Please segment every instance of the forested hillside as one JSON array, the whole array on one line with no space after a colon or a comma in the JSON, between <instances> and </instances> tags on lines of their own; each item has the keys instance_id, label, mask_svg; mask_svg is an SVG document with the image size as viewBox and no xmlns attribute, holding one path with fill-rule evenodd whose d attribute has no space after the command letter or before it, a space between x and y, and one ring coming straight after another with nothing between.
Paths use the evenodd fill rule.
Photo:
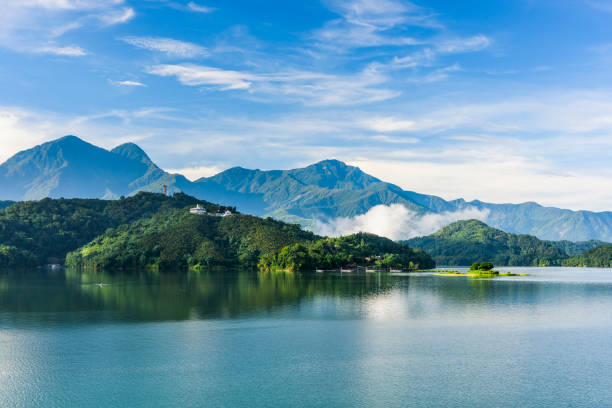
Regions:
<instances>
[{"instance_id":1,"label":"forested hillside","mask_svg":"<svg viewBox=\"0 0 612 408\"><path fill-rule=\"evenodd\" d=\"M579 255L566 260L563 263L564 266L584 267L595 267L612 268L612 244L606 244L608 245L603 245L592 248Z\"/></svg>"},{"instance_id":2,"label":"forested hillside","mask_svg":"<svg viewBox=\"0 0 612 408\"><path fill-rule=\"evenodd\" d=\"M97 269L132 269L145 268L174 269L178 270L193 267L233 266L256 267L261 256L279 252L283 247L295 243L314 241L317 237L310 232L302 230L299 225L283 223L269 218L265 219L252 216L236 214L226 217L203 216L193 215L183 210L173 210L159 213L151 218L145 219L110 230L83 247L69 254L67 258L67 266Z\"/></svg>"},{"instance_id":3,"label":"forested hillside","mask_svg":"<svg viewBox=\"0 0 612 408\"><path fill-rule=\"evenodd\" d=\"M269 253L262 257L260 268L267 270L298 270L331 269L340 268L348 264L376 267L380 268L395 267L415 269L427 269L435 267L435 263L431 257L422 250L410 248L408 244L395 242L385 238L366 233L359 233L343 237L322 239L308 243L298 243L285 247L279 254Z\"/></svg>"},{"instance_id":4,"label":"forested hillside","mask_svg":"<svg viewBox=\"0 0 612 408\"><path fill-rule=\"evenodd\" d=\"M285 223L271 219L238 214L225 217L195 216L179 209L158 214L150 219L145 219L110 230L83 247L69 254L67 258L67 266L97 269L134 269L151 268L167 270L174 269L224 267L258 267L265 270L313 270L317 268L338 268L349 264L429 268L435 265L432 259L422 251L370 234L360 234L334 239L324 239L304 230L298 225Z\"/></svg>"},{"instance_id":5,"label":"forested hillside","mask_svg":"<svg viewBox=\"0 0 612 408\"><path fill-rule=\"evenodd\" d=\"M413 247L422 249L431 255L439 265L471 265L474 261L487 260L497 265L514 266L539 266L558 265L568 257L562 249L550 242L540 240L534 236L510 234L500 230L492 228L480 221L474 220L456 222L429 236L416 238L406 241Z\"/></svg>"},{"instance_id":6,"label":"forested hillside","mask_svg":"<svg viewBox=\"0 0 612 408\"><path fill-rule=\"evenodd\" d=\"M45 199L38 201L21 202L0 211L0 267L17 266L35 266L50 263L62 263L67 253L85 244L108 229L140 219L150 218L158 212L200 204L212 211L217 211L218 206L180 193L170 197L160 194L140 193L135 196L118 200L76 199Z\"/></svg>"},{"instance_id":7,"label":"forested hillside","mask_svg":"<svg viewBox=\"0 0 612 408\"><path fill-rule=\"evenodd\" d=\"M565 252L568 256L573 257L579 255L588 250L596 247L602 245L606 245L610 243L602 241L597 240L581 241L575 242L564 240L562 241L548 241L552 244L556 246Z\"/></svg>"}]
</instances>

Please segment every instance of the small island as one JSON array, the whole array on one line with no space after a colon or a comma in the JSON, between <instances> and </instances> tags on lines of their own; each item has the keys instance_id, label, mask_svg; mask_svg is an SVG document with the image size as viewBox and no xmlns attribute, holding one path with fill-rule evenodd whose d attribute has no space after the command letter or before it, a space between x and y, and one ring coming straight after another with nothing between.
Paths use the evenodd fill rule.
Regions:
<instances>
[{"instance_id":1,"label":"small island","mask_svg":"<svg viewBox=\"0 0 612 408\"><path fill-rule=\"evenodd\" d=\"M501 276L527 276L530 274L522 274L510 272L499 273L501 272L494 270L494 265L490 262L474 262L466 273L462 273L458 271L452 270L444 270L436 272L434 275L439 276L451 276L474 277L489 278Z\"/></svg>"}]
</instances>

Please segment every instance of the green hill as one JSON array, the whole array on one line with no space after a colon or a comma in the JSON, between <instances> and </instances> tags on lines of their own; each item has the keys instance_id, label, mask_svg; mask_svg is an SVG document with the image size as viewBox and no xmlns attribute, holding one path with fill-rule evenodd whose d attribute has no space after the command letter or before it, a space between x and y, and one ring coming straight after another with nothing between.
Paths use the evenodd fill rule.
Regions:
<instances>
[{"instance_id":1,"label":"green hill","mask_svg":"<svg viewBox=\"0 0 612 408\"><path fill-rule=\"evenodd\" d=\"M602 245L606 245L610 243L602 241L597 240L581 241L575 242L564 240L562 241L548 241L552 244L556 246L566 253L568 256L573 257L579 255L588 250L596 247Z\"/></svg>"},{"instance_id":2,"label":"green hill","mask_svg":"<svg viewBox=\"0 0 612 408\"><path fill-rule=\"evenodd\" d=\"M297 225L286 224L269 218L265 219L247 215L236 214L225 217L218 217L206 215L193 215L184 209L163 211L150 218L141 220L112 229L67 256L67 266L97 269L131 269L154 268L179 270L191 267L233 266L256 267L262 254L279 252L283 247L298 242L314 241L317 237L312 233L304 231Z\"/></svg>"},{"instance_id":3,"label":"green hill","mask_svg":"<svg viewBox=\"0 0 612 408\"><path fill-rule=\"evenodd\" d=\"M500 230L492 228L480 221L473 220L455 222L428 236L416 238L406 241L410 246L422 249L431 255L439 265L470 265L474 262L482 260L490 261L497 265L514 266L558 265L563 260L567 258L566 253L557 246L549 242L540 240L534 236L510 234Z\"/></svg>"},{"instance_id":4,"label":"green hill","mask_svg":"<svg viewBox=\"0 0 612 408\"><path fill-rule=\"evenodd\" d=\"M563 262L563 266L594 267L612 268L612 244L607 244L592 248L577 256L568 259Z\"/></svg>"},{"instance_id":5,"label":"green hill","mask_svg":"<svg viewBox=\"0 0 612 408\"><path fill-rule=\"evenodd\" d=\"M135 196L117 200L77 199L46 199L38 201L20 202L0 211L0 267L19 266L35 266L50 263L62 263L67 253L85 244L108 229L140 219L147 219L162 211L200 204L215 212L219 206L182 194L177 194L171 197L150 193L140 193Z\"/></svg>"},{"instance_id":6,"label":"green hill","mask_svg":"<svg viewBox=\"0 0 612 408\"><path fill-rule=\"evenodd\" d=\"M435 263L431 257L422 250L410 248L406 243L397 243L386 238L366 233L359 233L343 237L321 239L315 242L303 243L297 243L286 247L277 254L269 254L263 257L259 266L267 270L279 269L284 270L295 270L334 269L350 264L383 268L394 267L417 269L429 269L435 267Z\"/></svg>"},{"instance_id":7,"label":"green hill","mask_svg":"<svg viewBox=\"0 0 612 408\"><path fill-rule=\"evenodd\" d=\"M6 208L15 203L14 201L0 201L0 210Z\"/></svg>"},{"instance_id":8,"label":"green hill","mask_svg":"<svg viewBox=\"0 0 612 408\"><path fill-rule=\"evenodd\" d=\"M363 265L375 264L377 255L391 266L435 266L433 260L423 252L371 234L357 234L352 236L333 239L323 239L303 230L296 224L288 224L268 218L237 214L226 217L194 216L183 210L172 210L159 213L150 219L144 219L112 229L67 256L67 266L97 269L141 269L145 268L172 269L223 267L259 267L265 270L313 270L317 267L336 268L352 263Z\"/></svg>"},{"instance_id":9,"label":"green hill","mask_svg":"<svg viewBox=\"0 0 612 408\"><path fill-rule=\"evenodd\" d=\"M0 268L15 267L31 267L51 263L66 263L70 266L99 269L138 268L183 269L189 267L236 266L257 267L263 259L265 269L276 269L279 253L289 254L295 245L306 245L315 249L320 257L317 262L338 267L355 262L362 264L374 263L375 257L397 266L416 264L432 266L433 262L427 254L373 235L362 234L347 238L326 240L302 229L298 224L289 224L269 218L238 214L233 207L220 206L180 193L169 196L151 193L140 193L134 196L117 200L81 199L47 199L17 203L0 211ZM206 215L190 215L189 208L197 204L202 206L210 213ZM232 216L220 217L209 214L227 210L232 210ZM302 269L302 265L296 265L290 269Z\"/></svg>"}]
</instances>

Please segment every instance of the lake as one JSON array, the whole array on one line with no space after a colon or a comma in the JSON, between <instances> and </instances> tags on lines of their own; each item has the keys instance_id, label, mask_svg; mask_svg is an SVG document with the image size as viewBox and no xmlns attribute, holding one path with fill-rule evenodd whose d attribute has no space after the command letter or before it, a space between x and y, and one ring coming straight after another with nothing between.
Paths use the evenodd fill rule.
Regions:
<instances>
[{"instance_id":1,"label":"lake","mask_svg":"<svg viewBox=\"0 0 612 408\"><path fill-rule=\"evenodd\" d=\"M612 407L612 270L571 268L499 268L532 275L486 279L434 276L430 274L265 274L254 272L89 275L66 271L0 272L0 406L8 407L358 407Z\"/></svg>"}]
</instances>

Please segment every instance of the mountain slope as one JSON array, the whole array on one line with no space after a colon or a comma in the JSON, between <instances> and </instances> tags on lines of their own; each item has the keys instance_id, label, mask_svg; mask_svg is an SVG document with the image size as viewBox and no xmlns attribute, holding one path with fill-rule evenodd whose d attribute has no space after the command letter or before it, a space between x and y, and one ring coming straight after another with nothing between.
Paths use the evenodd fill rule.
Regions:
<instances>
[{"instance_id":1,"label":"mountain slope","mask_svg":"<svg viewBox=\"0 0 612 408\"><path fill-rule=\"evenodd\" d=\"M525 233L549 240L585 241L591 239L612 240L612 212L574 211L542 206L532 202L517 204L492 204L476 200L469 202L462 199L447 201L439 197L404 190L395 185L381 181L364 173L359 169L335 160L327 160L304 168L284 171L267 171L233 168L211 177L198 180L193 186L188 186L186 191L197 196L206 193L211 200L224 203L233 202L244 211L262 215L271 215L281 219L308 224L313 218L326 219L337 217L350 217L365 213L371 208L377 205L401 204L418 214L456 212L472 209L481 211L489 225L513 233Z\"/></svg>"},{"instance_id":2,"label":"mountain slope","mask_svg":"<svg viewBox=\"0 0 612 408\"><path fill-rule=\"evenodd\" d=\"M421 249L428 253L441 265L468 265L478 261L490 261L497 265L519 266L557 265L568 256L562 250L552 243L540 240L534 236L510 234L500 230L492 228L480 221L474 220L454 222L433 234L425 237L416 238L406 241L410 246Z\"/></svg>"},{"instance_id":3,"label":"mountain slope","mask_svg":"<svg viewBox=\"0 0 612 408\"><path fill-rule=\"evenodd\" d=\"M583 241L575 242L564 240L560 241L548 241L552 244L556 246L566 253L570 257L578 256L588 250L602 245L609 245L610 243L602 241L596 240Z\"/></svg>"},{"instance_id":4,"label":"mountain slope","mask_svg":"<svg viewBox=\"0 0 612 408\"><path fill-rule=\"evenodd\" d=\"M111 201L95 199L46 199L39 201L20 202L0 211L0 267L22 266L34 266L50 263L61 263L66 253L75 249L111 228L145 218L148 219L159 212L201 204L211 211L216 211L217 206L183 194L176 194L171 197L160 194L140 193L129 198Z\"/></svg>"},{"instance_id":5,"label":"mountain slope","mask_svg":"<svg viewBox=\"0 0 612 408\"><path fill-rule=\"evenodd\" d=\"M15 155L0 166L0 199L21 200L33 200L47 197L54 198L64 197L103 198L109 199L133 193L157 180L165 174L135 145L131 144L120 146L110 152L106 150L92 145L74 136L67 136L60 139L40 145Z\"/></svg>"},{"instance_id":6,"label":"mountain slope","mask_svg":"<svg viewBox=\"0 0 612 408\"><path fill-rule=\"evenodd\" d=\"M608 244L607 245L603 245L592 248L579 255L566 260L563 263L564 266L584 267L593 267L612 268L612 245Z\"/></svg>"},{"instance_id":7,"label":"mountain slope","mask_svg":"<svg viewBox=\"0 0 612 408\"><path fill-rule=\"evenodd\" d=\"M221 204L236 206L241 212L261 216L267 216L312 227L314 219L327 220L339 217L351 217L365 213L373 207L379 205L401 204L418 215L434 213L457 213L467 209L478 210L487 224L511 233L525 233L549 240L585 241L592 239L612 242L612 212L573 211L542 206L532 202L517 204L493 204L477 201L466 202L462 199L448 201L438 197L404 190L398 186L380 180L363 172L359 169L336 160L326 160L300 169L263 171L234 167L209 178L203 178L193 182L178 174L169 174L154 164L143 150L129 142L110 151L91 145L71 135L19 153L0 166L0 200L30 200L52 197L114 198L131 195L140 191L161 192L164 184L168 186L168 193L180 192ZM460 218L461 214L449 218Z\"/></svg>"}]
</instances>

